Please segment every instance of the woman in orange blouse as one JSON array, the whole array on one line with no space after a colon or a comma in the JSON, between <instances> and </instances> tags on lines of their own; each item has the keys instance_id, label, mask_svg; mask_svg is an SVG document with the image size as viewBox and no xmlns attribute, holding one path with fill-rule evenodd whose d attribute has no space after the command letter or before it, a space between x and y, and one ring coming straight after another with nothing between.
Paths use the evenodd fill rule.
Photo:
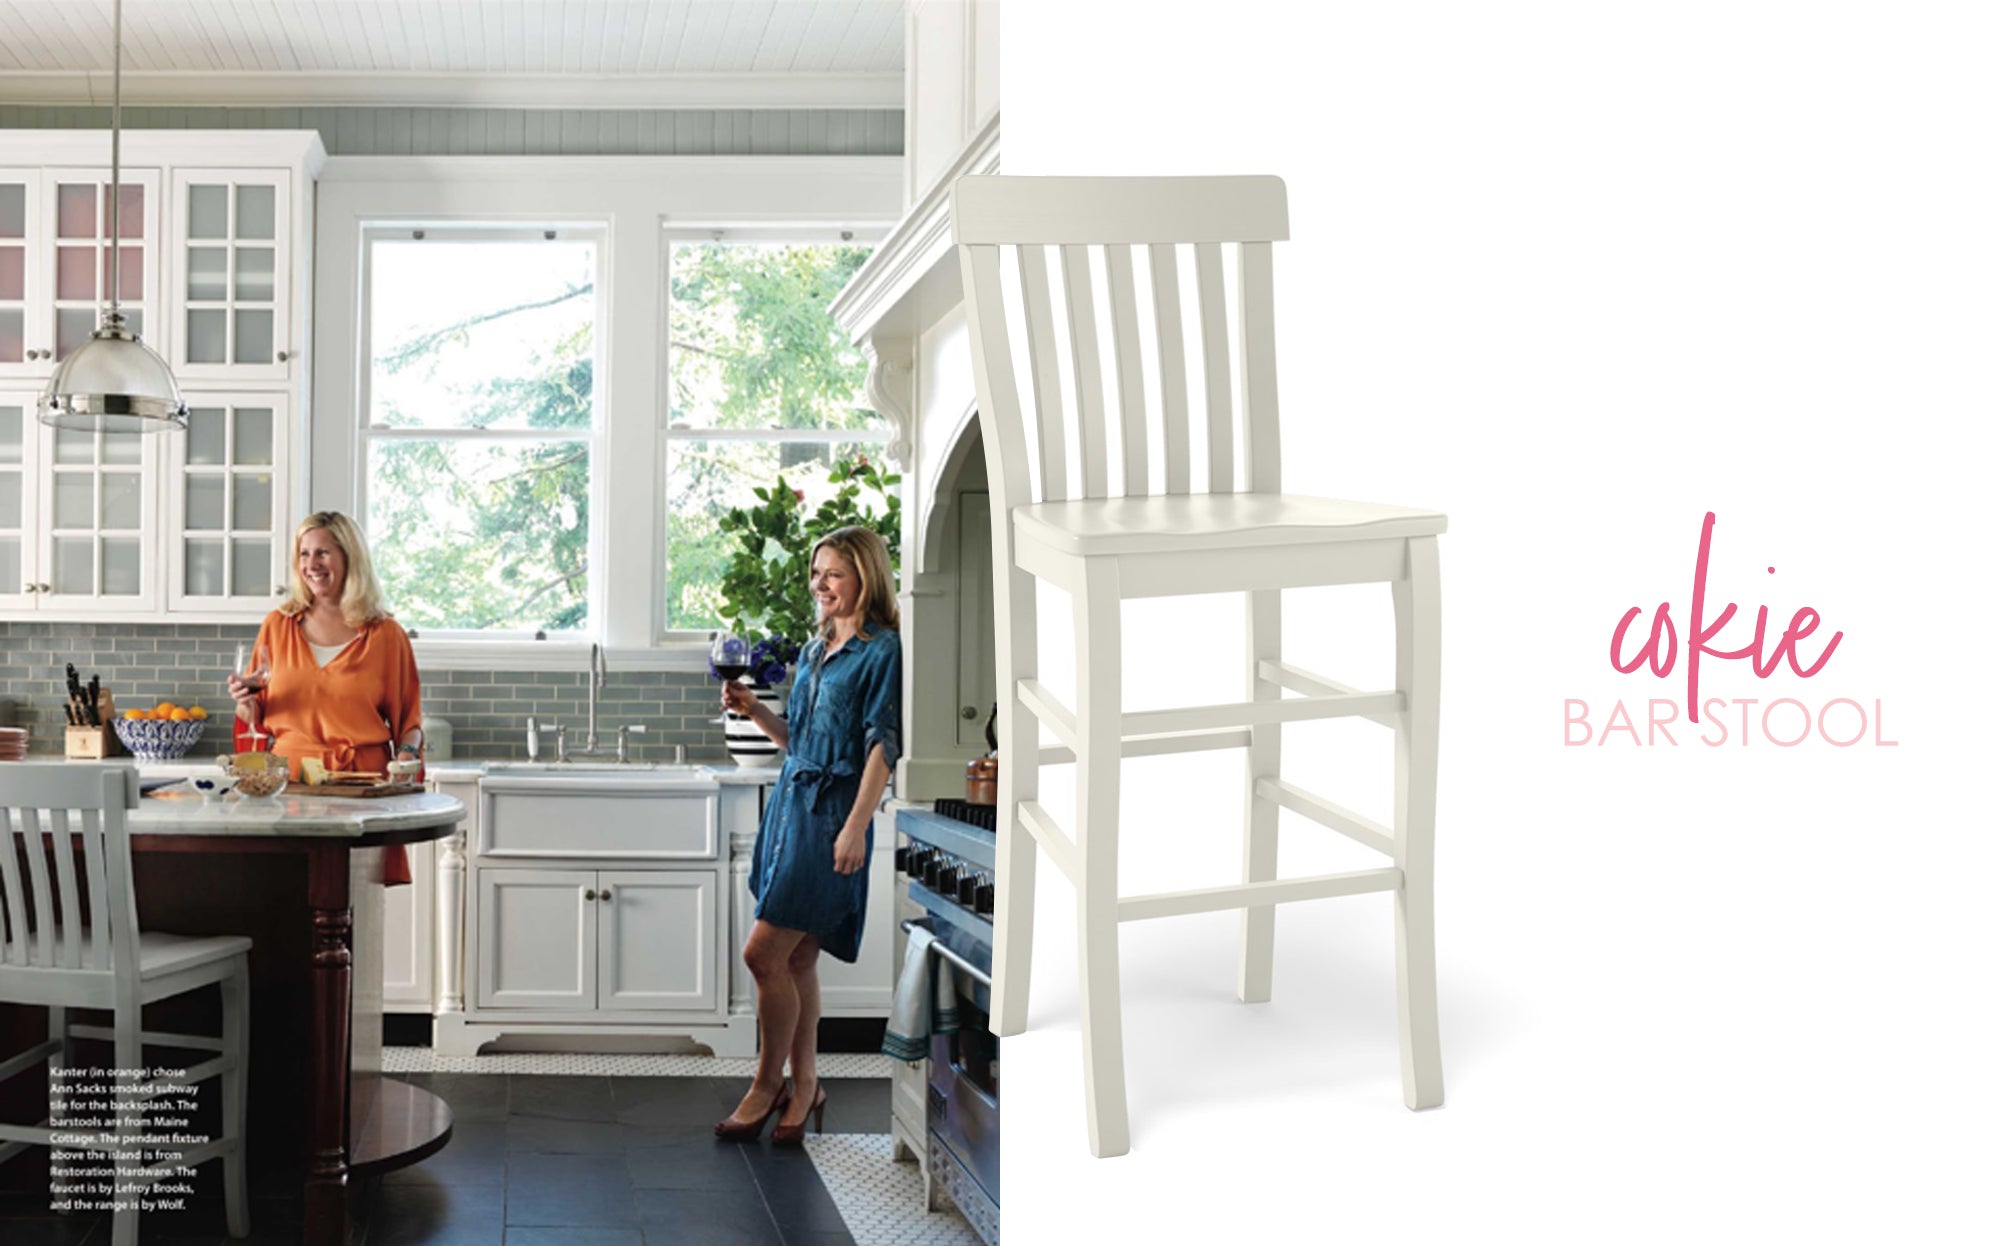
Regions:
<instances>
[{"instance_id":1,"label":"woman in orange blouse","mask_svg":"<svg viewBox=\"0 0 2000 1246\"><path fill-rule=\"evenodd\" d=\"M290 594L263 622L256 643L268 647L271 674L261 692L233 673L228 685L240 716L253 731L274 736L270 750L288 759L296 780L303 759L316 759L330 770L384 772L392 757L417 758L422 744L419 679L408 634L383 610L380 589L362 534L348 517L331 511L310 515L297 527Z\"/></svg>"}]
</instances>

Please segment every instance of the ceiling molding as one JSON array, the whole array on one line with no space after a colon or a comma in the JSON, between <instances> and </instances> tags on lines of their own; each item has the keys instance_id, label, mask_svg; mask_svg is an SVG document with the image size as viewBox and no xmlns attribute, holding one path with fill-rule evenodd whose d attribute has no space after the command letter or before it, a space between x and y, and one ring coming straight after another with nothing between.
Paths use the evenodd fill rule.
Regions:
<instances>
[{"instance_id":1,"label":"ceiling molding","mask_svg":"<svg viewBox=\"0 0 2000 1246\"><path fill-rule=\"evenodd\" d=\"M245 73L127 72L123 82L123 103L134 106L221 107L424 107L592 109L700 108L734 109L903 108L904 84L901 73L730 73L651 75L619 74L424 74L401 72ZM0 72L0 104L108 106L112 83L108 72Z\"/></svg>"}]
</instances>

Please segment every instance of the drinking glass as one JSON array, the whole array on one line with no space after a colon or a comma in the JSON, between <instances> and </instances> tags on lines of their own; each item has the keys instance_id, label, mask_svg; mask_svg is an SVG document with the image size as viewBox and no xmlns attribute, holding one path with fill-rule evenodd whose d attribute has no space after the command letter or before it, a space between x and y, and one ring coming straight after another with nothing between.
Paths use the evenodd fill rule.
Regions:
<instances>
[{"instance_id":1,"label":"drinking glass","mask_svg":"<svg viewBox=\"0 0 2000 1246\"><path fill-rule=\"evenodd\" d=\"M749 669L751 647L748 641L737 635L725 633L716 637L711 648L711 665L719 677L725 681L732 682L739 680Z\"/></svg>"}]
</instances>

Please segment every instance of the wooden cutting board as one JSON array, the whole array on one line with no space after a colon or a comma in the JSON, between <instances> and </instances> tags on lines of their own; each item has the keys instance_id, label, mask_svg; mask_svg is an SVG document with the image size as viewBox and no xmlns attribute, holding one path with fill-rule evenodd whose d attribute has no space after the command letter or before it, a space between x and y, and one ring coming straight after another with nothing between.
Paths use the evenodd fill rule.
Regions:
<instances>
[{"instance_id":1,"label":"wooden cutting board","mask_svg":"<svg viewBox=\"0 0 2000 1246\"><path fill-rule=\"evenodd\" d=\"M341 781L315 785L296 784L287 788L287 794L334 796L348 798L373 798L422 793L426 789L422 783L401 782Z\"/></svg>"}]
</instances>

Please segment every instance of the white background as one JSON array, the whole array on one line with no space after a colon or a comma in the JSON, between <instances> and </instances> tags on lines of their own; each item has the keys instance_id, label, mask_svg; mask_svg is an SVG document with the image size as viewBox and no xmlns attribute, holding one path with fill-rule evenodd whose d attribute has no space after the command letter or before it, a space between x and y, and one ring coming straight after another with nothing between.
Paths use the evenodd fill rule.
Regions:
<instances>
[{"instance_id":1,"label":"white background","mask_svg":"<svg viewBox=\"0 0 2000 1246\"><path fill-rule=\"evenodd\" d=\"M1289 1232L1311 1241L1995 1241L1996 870L1990 596L1995 415L2000 409L2000 36L1974 5L1009 3L1003 11L1003 165L1011 173L1280 173L1289 183L1293 240L1277 251L1286 488L1444 509L1445 679L1438 901L1446 1107L1416 1115L1401 1105L1386 896L1281 908L1275 1001L1236 1003L1232 914L1139 923L1122 929L1133 1153L1095 1162L1084 1144L1070 888L1043 869L1030 1033L1005 1043L1004 1220L1010 1242L1207 1241ZM1563 698L1586 698L1599 725L1613 701L1682 696L1684 684L1611 670L1609 633L1626 607L1670 601L1683 631L1701 518L1717 513L1710 601L1819 610L1842 646L1812 680L1710 661L1703 696L1881 701L1885 747L1742 743L1733 722L1728 746L1563 745ZM1210 754L1127 763L1122 842L1127 893L1226 882L1237 869L1241 760ZM1127 608L1127 707L1229 699L1239 690L1240 600L1188 598ZM1288 598L1288 657L1362 687L1388 685L1388 595L1380 590ZM1286 775L1386 818L1389 761L1380 729L1288 728ZM1362 863L1313 825L1284 815L1285 873ZM1044 601L1044 667L1067 649L1066 602Z\"/></svg>"}]
</instances>

